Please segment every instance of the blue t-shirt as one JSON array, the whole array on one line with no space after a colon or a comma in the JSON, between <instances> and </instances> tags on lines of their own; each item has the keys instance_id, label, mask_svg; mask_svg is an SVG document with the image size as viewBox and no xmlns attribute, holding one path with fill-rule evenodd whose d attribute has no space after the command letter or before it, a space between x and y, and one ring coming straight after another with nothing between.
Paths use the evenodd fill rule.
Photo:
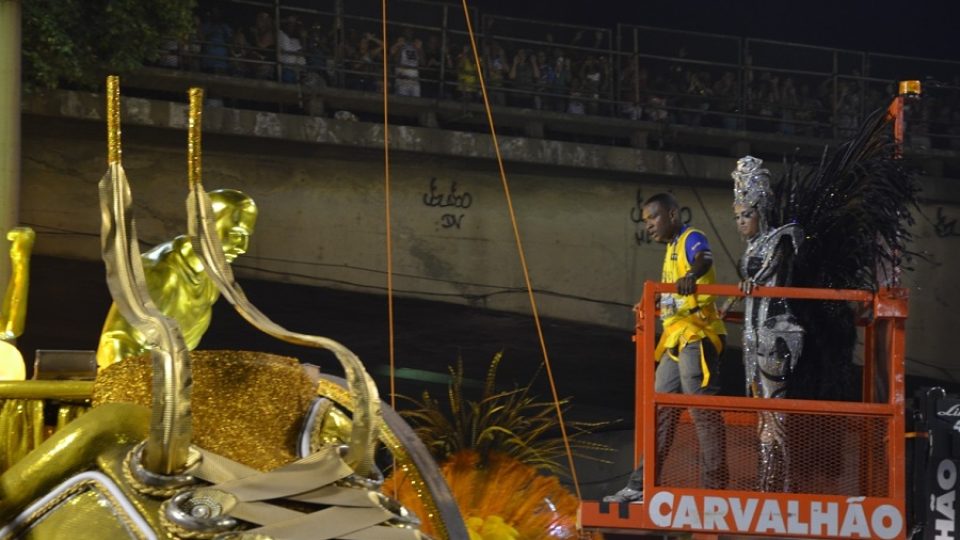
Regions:
<instances>
[{"instance_id":1,"label":"blue t-shirt","mask_svg":"<svg viewBox=\"0 0 960 540\"><path fill-rule=\"evenodd\" d=\"M697 254L701 252L711 252L708 241L705 235L698 231L693 231L688 236L685 245L685 251L688 263L692 264ZM682 235L689 227L688 225L683 225L678 236Z\"/></svg>"}]
</instances>

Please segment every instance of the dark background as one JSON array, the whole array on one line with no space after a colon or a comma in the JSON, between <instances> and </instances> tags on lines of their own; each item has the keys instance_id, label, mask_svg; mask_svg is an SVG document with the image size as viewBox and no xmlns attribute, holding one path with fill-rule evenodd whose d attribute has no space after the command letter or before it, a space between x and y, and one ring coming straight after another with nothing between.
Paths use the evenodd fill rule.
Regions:
<instances>
[{"instance_id":1,"label":"dark background","mask_svg":"<svg viewBox=\"0 0 960 540\"><path fill-rule=\"evenodd\" d=\"M472 0L467 4L489 13L583 25L612 27L621 23L785 41L830 47L954 60L960 59L960 42L956 35L957 22L960 18L960 2L944 0L902 2L887 0L791 0L690 0L642 1L593 0L586 2L571 0Z\"/></svg>"}]
</instances>

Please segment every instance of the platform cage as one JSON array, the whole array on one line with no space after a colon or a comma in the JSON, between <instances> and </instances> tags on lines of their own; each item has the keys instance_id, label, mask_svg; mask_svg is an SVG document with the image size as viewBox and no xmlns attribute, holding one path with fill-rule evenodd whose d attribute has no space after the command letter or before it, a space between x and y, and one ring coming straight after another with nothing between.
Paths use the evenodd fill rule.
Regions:
<instances>
[{"instance_id":1,"label":"platform cage","mask_svg":"<svg viewBox=\"0 0 960 540\"><path fill-rule=\"evenodd\" d=\"M639 464L642 456L656 456L657 414L678 414L672 445L657 459L644 459L644 502L625 504L583 501L580 522L585 529L641 535L650 533L693 532L697 538L736 537L906 539L905 489L904 327L907 314L907 290L886 288L878 292L828 289L763 288L753 291L754 297L779 297L805 301L848 302L854 309L863 344L857 353L862 361L862 398L859 402L667 394L654 393L656 310L657 294L677 291L675 285L646 281L636 320L636 407L635 464ZM787 445L785 483L778 489L761 491L758 417L767 414L780 414L784 419ZM727 475L722 489L704 485L700 475L700 450L695 426L689 410L722 418ZM698 286L698 294L713 294L719 298L744 296L735 285Z\"/></svg>"}]
</instances>

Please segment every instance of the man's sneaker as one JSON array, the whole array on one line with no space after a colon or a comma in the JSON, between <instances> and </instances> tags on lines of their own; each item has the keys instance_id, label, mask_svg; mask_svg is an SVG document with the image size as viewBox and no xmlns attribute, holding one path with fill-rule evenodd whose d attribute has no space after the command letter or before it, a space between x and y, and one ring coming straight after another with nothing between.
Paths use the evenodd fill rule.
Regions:
<instances>
[{"instance_id":1,"label":"man's sneaker","mask_svg":"<svg viewBox=\"0 0 960 540\"><path fill-rule=\"evenodd\" d=\"M603 497L602 501L608 503L643 503L643 492L626 486L614 494Z\"/></svg>"}]
</instances>

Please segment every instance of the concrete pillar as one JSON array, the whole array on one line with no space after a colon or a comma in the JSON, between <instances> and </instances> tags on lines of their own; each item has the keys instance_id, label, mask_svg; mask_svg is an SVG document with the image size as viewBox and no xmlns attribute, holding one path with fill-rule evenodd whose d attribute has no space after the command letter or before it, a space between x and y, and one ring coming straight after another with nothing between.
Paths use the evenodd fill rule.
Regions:
<instances>
[{"instance_id":1,"label":"concrete pillar","mask_svg":"<svg viewBox=\"0 0 960 540\"><path fill-rule=\"evenodd\" d=\"M3 235L0 245L0 290L4 290L10 275L10 262L7 254L9 243L4 239L7 231L18 223L21 141L21 4L20 0L0 0L0 231Z\"/></svg>"}]
</instances>

